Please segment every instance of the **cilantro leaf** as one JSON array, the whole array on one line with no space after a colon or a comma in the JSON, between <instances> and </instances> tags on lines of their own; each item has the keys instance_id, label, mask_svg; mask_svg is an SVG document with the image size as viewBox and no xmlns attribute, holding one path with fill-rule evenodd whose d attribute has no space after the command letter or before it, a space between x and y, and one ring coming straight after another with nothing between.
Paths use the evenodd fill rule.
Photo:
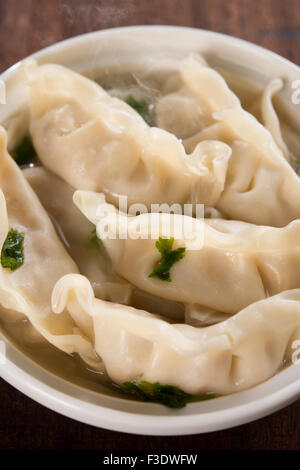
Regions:
<instances>
[{"instance_id":1,"label":"cilantro leaf","mask_svg":"<svg viewBox=\"0 0 300 470\"><path fill-rule=\"evenodd\" d=\"M149 104L144 100L139 101L135 99L132 95L129 95L125 100L125 102L139 113L146 123L150 126L154 126L154 121L149 109Z\"/></svg>"},{"instance_id":2,"label":"cilantro leaf","mask_svg":"<svg viewBox=\"0 0 300 470\"><path fill-rule=\"evenodd\" d=\"M17 231L18 230L11 229L8 234L2 248L1 255L1 264L3 268L8 268L12 270L16 270L19 267L24 263L23 244L24 238L24 234Z\"/></svg>"},{"instance_id":3,"label":"cilantro leaf","mask_svg":"<svg viewBox=\"0 0 300 470\"><path fill-rule=\"evenodd\" d=\"M158 382L152 383L146 381L142 381L139 383L129 382L125 382L122 387L123 391L141 399L145 401L159 403L172 408L183 408L187 403L208 400L216 397L212 394L208 395L196 396L187 393L175 386L167 385L163 385Z\"/></svg>"},{"instance_id":4,"label":"cilantro leaf","mask_svg":"<svg viewBox=\"0 0 300 470\"><path fill-rule=\"evenodd\" d=\"M12 157L13 157L17 164L21 167L28 165L31 163L35 163L37 158L37 154L33 146L32 140L30 136L26 135L22 140L18 146L11 152Z\"/></svg>"},{"instance_id":5,"label":"cilantro leaf","mask_svg":"<svg viewBox=\"0 0 300 470\"><path fill-rule=\"evenodd\" d=\"M96 229L93 229L91 233L91 236L89 242L87 243L87 247L90 248L99 249L100 247L100 241L97 236L96 231Z\"/></svg>"},{"instance_id":6,"label":"cilantro leaf","mask_svg":"<svg viewBox=\"0 0 300 470\"><path fill-rule=\"evenodd\" d=\"M171 250L174 242L174 237L171 237L170 239L159 237L155 244L156 247L162 256L160 261L158 265L149 275L149 277L155 277L159 279L164 281L171 282L170 271L171 267L185 256L186 248L182 247L175 250Z\"/></svg>"},{"instance_id":7,"label":"cilantro leaf","mask_svg":"<svg viewBox=\"0 0 300 470\"><path fill-rule=\"evenodd\" d=\"M102 240L97 237L96 229L93 229L91 233L91 236L89 240L85 245L86 248L95 250L99 250L104 258L109 259L106 250L102 241Z\"/></svg>"}]
</instances>

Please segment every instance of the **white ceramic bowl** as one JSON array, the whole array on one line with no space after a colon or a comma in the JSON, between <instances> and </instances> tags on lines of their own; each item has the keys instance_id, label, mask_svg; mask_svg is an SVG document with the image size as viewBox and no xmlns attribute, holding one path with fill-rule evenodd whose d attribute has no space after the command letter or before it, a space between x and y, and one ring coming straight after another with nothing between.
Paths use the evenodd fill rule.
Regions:
<instances>
[{"instance_id":1,"label":"white ceramic bowl","mask_svg":"<svg viewBox=\"0 0 300 470\"><path fill-rule=\"evenodd\" d=\"M6 364L0 366L0 372L3 379L36 401L68 417L96 426L113 430L148 435L180 435L214 431L239 425L260 418L289 404L300 396L300 366L292 365L264 383L246 391L204 402L190 404L181 410L171 410L160 405L132 401L111 395L109 391L96 393L68 382L40 367L12 345L9 340L0 335L6 341ZM226 70L247 78L259 86L265 85L270 78L283 77L289 82L300 78L300 68L283 58L265 49L235 38L212 32L186 28L157 26L120 28L91 33L64 41L42 50L33 55L41 62L51 62L60 63L78 71L85 71L98 66L104 67L126 61L137 61L139 55L142 57L167 51L178 56L192 51L196 51L208 57L210 64L220 66ZM7 105L0 105L0 122L19 108L24 100L23 91L16 86L16 72L20 64L16 64L3 74L0 78L6 82L7 94ZM287 85L282 95L282 99L291 112L300 114L300 106L291 105L292 88Z\"/></svg>"}]
</instances>

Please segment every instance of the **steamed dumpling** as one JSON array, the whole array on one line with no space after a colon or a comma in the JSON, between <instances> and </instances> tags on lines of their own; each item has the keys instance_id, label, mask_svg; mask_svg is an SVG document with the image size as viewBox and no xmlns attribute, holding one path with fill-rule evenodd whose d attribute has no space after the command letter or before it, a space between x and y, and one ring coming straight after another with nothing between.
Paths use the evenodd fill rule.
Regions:
<instances>
[{"instance_id":1,"label":"steamed dumpling","mask_svg":"<svg viewBox=\"0 0 300 470\"><path fill-rule=\"evenodd\" d=\"M267 126L274 136L265 128L250 114L243 110L238 99L229 88L223 78L214 70L192 57L183 60L180 68L181 76L181 85L176 92L177 102L176 121L179 128L186 128L186 113L184 108L178 105L179 96L183 99L188 95L189 100L193 100L195 108L200 105L205 116L197 134L190 128L191 135L183 141L187 153L192 152L199 142L212 139L226 143L232 148L232 155L228 163L228 170L226 174L225 188L215 206L225 217L263 225L283 226L295 219L300 217L300 182L299 178L287 161L287 149L282 139L279 124L271 102L272 96L282 84L280 80L271 82L263 97L262 114ZM159 116L162 111L158 103L157 112ZM168 94L162 100L171 99Z\"/></svg>"},{"instance_id":2,"label":"steamed dumpling","mask_svg":"<svg viewBox=\"0 0 300 470\"><path fill-rule=\"evenodd\" d=\"M78 267L81 274L85 275L89 279L97 296L102 296L103 287L103 283L116 281L116 277L111 271L107 257L97 245L94 232L94 226L80 211L73 203L73 197L74 189L53 173L42 167L34 167L22 170L24 175L37 195L44 208L50 216L68 251Z\"/></svg>"},{"instance_id":3,"label":"steamed dumpling","mask_svg":"<svg viewBox=\"0 0 300 470\"><path fill-rule=\"evenodd\" d=\"M257 226L241 222L219 220L207 222L178 214L142 214L135 217L128 217L119 213L113 213L113 207L104 201L104 195L90 192L78 191L74 193L74 202L91 222L97 225L97 234L102 240L116 272L137 287L153 294L173 300L205 306L222 312L235 313L253 302L289 289L300 287L300 220L295 221L283 229L264 226ZM185 246L186 250L185 256L171 268L172 283L148 277L162 256L154 245L159 236L175 237L174 249ZM189 223L195 239L191 240L189 233L178 238L179 227ZM106 225L113 224L117 219L119 223L115 239L108 237ZM121 224L125 222L126 232L124 238L119 238ZM151 238L151 230L157 227L155 239ZM166 232L164 227L170 227L171 232ZM106 217L111 212L111 219Z\"/></svg>"},{"instance_id":4,"label":"steamed dumpling","mask_svg":"<svg viewBox=\"0 0 300 470\"><path fill-rule=\"evenodd\" d=\"M170 318L184 319L184 306L179 303L156 297L148 293L141 291L119 277L113 270L109 259L103 247L97 241L94 226L73 203L73 196L74 190L65 182L43 167L34 167L21 170L38 196L43 206L49 214L69 253L77 265L81 274L87 277L91 283L96 297L123 304L130 304L142 309L147 309L152 312L158 312Z\"/></svg>"},{"instance_id":5,"label":"steamed dumpling","mask_svg":"<svg viewBox=\"0 0 300 470\"><path fill-rule=\"evenodd\" d=\"M293 341L300 336L300 289L291 290L253 304L229 319L216 325L200 328L182 324L169 324L158 317L141 310L100 300L94 297L93 291L87 279L77 274L64 276L54 288L52 300L53 310L58 313L66 309L72 316L83 311L90 316L94 332L96 351L103 360L108 374L113 381L119 384L128 381L137 381L144 380L177 386L189 393L200 394L211 391L222 394L230 393L245 389L266 380L278 371L284 361L291 359Z\"/></svg>"},{"instance_id":6,"label":"steamed dumpling","mask_svg":"<svg viewBox=\"0 0 300 470\"><path fill-rule=\"evenodd\" d=\"M297 202L300 196L300 185L299 178L287 162L271 135L254 117L242 109L239 100L231 91L218 73L190 56L182 62L181 71L185 91L195 104L199 102L206 117L204 127L200 125L200 131L184 141L188 156L180 143L173 135L158 128L149 128L140 116L124 102L110 96L97 84L61 66L27 63L26 68L30 91L30 129L37 152L44 165L60 176L75 188L104 191L111 201L115 202L118 195L128 196L128 204L137 203L149 205L153 203L176 203L197 202L216 207L225 217L263 225L283 226L300 216Z\"/></svg>"},{"instance_id":7,"label":"steamed dumpling","mask_svg":"<svg viewBox=\"0 0 300 470\"><path fill-rule=\"evenodd\" d=\"M289 163L291 160L291 156L288 148L282 136L280 121L274 107L273 100L277 93L282 90L284 85L282 79L276 78L270 81L259 98L254 101L249 108L249 112L255 116L264 126L265 128L269 130L278 146Z\"/></svg>"},{"instance_id":8,"label":"steamed dumpling","mask_svg":"<svg viewBox=\"0 0 300 470\"><path fill-rule=\"evenodd\" d=\"M68 353L78 352L86 362L98 368L102 366L101 361L94 350L89 335L88 320L79 317L74 320L67 312L57 315L52 312L51 305L51 295L53 287L59 278L69 273L79 272L76 265L66 251L58 238L50 220L35 194L17 166L6 150L6 132L0 127L0 247L2 248L10 229L16 230L24 235L24 263L16 269L5 268L0 263L0 305L5 309L25 315L37 331L53 345Z\"/></svg>"},{"instance_id":9,"label":"steamed dumpling","mask_svg":"<svg viewBox=\"0 0 300 470\"><path fill-rule=\"evenodd\" d=\"M300 217L298 201L300 196L300 179L283 155L273 140L270 133L251 115L244 111L236 109L230 109L218 114L219 122L204 130L194 138L198 141L217 138L222 141L226 142L232 147L232 154L229 165L224 189L215 207L227 218L245 221L262 225L283 226ZM185 143L188 147L193 145L191 141Z\"/></svg>"},{"instance_id":10,"label":"steamed dumpling","mask_svg":"<svg viewBox=\"0 0 300 470\"><path fill-rule=\"evenodd\" d=\"M149 206L153 203L169 203L202 202L212 205L217 201L224 187L227 167L231 152L230 148L225 144L213 141L201 143L188 157L182 145L175 136L161 129L149 127L137 112L121 100L112 97L94 82L70 70L58 65L45 65L39 66L34 62L27 63L25 67L30 90L30 130L36 150L43 164L75 188L99 191L104 191L114 203L118 195L128 196L128 204L139 203Z\"/></svg>"},{"instance_id":11,"label":"steamed dumpling","mask_svg":"<svg viewBox=\"0 0 300 470\"><path fill-rule=\"evenodd\" d=\"M216 121L212 113L223 110L240 106L239 99L231 92L222 76L209 67L201 57L192 55L178 62L178 71L173 71L164 87L164 95L157 100L155 106L155 114L158 126L174 134L181 139L186 139L193 136ZM201 72L201 77L196 76Z\"/></svg>"}]
</instances>

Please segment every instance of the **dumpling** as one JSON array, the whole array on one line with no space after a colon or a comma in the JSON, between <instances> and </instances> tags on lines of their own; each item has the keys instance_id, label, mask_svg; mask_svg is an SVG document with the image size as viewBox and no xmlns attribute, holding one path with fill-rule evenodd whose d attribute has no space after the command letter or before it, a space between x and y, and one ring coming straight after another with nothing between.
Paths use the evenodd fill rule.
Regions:
<instances>
[{"instance_id":1,"label":"dumpling","mask_svg":"<svg viewBox=\"0 0 300 470\"><path fill-rule=\"evenodd\" d=\"M250 114L243 110L238 99L228 87L224 79L215 71L192 57L182 60L181 70L181 87L176 91L177 101L176 123L179 128L186 128L186 112L177 104L180 96L183 100L188 95L190 100L194 100L195 106L201 105L205 118L199 128L198 134L191 130L194 134L184 140L184 145L187 152L192 152L199 142L212 139L227 143L232 148L232 155L229 161L226 175L225 188L215 206L227 218L242 220L262 225L283 226L295 219L300 217L300 210L297 202L300 196L300 181L298 176L287 162L284 156L288 158L287 149L281 137L279 124L272 106L271 98L281 84L280 80L273 81L267 89L263 97L263 116L267 126L276 138L265 128ZM162 100L171 99L168 94ZM157 114L161 111L158 103Z\"/></svg>"},{"instance_id":2,"label":"dumpling","mask_svg":"<svg viewBox=\"0 0 300 470\"><path fill-rule=\"evenodd\" d=\"M37 195L44 208L50 216L58 234L60 235L69 253L79 269L80 273L86 276L92 284L95 295L102 298L103 283L117 281L116 277L112 272L109 261L101 248L97 243L94 232L94 226L80 211L73 203L73 197L74 189L54 174L41 166L39 167L27 168L22 171L24 175Z\"/></svg>"},{"instance_id":3,"label":"dumpling","mask_svg":"<svg viewBox=\"0 0 300 470\"><path fill-rule=\"evenodd\" d=\"M181 139L186 139L193 136L216 121L212 113L239 106L240 104L239 99L231 92L222 76L208 66L202 58L193 54L177 63L178 71L173 71L164 87L164 95L157 99L155 106L155 114L158 127L160 127L174 134ZM197 74L201 73L200 82Z\"/></svg>"},{"instance_id":4,"label":"dumpling","mask_svg":"<svg viewBox=\"0 0 300 470\"><path fill-rule=\"evenodd\" d=\"M127 381L139 381L143 380L176 386L192 394L199 394L210 392L225 394L249 388L267 379L277 372L284 362L291 359L293 341L300 336L300 289L291 290L253 304L229 319L216 325L200 328L182 324L169 324L158 317L141 310L100 300L94 297L93 291L87 279L77 274L66 276L59 280L54 289L52 299L53 310L58 313L66 309L72 316L83 311L90 316L93 325L96 351L103 360L108 374L113 381L120 385Z\"/></svg>"},{"instance_id":5,"label":"dumpling","mask_svg":"<svg viewBox=\"0 0 300 470\"><path fill-rule=\"evenodd\" d=\"M51 305L51 295L53 287L59 278L64 275L78 272L77 267L65 250L57 236L51 222L38 199L16 164L6 151L6 133L0 126L0 247L2 248L0 270L0 305L5 309L18 312L28 318L36 330L53 345L68 353L78 352L86 362L94 367L102 369L102 363L94 350L89 333L88 323L89 318L83 319L79 317L74 320L67 312L57 315L52 312ZM3 252L5 242L11 230L16 231L23 239L23 259L20 246L18 252L19 268L11 269L4 259ZM6 252L11 255L10 251Z\"/></svg>"},{"instance_id":6,"label":"dumpling","mask_svg":"<svg viewBox=\"0 0 300 470\"><path fill-rule=\"evenodd\" d=\"M182 62L181 72L184 79L184 89L195 102L199 102L212 124L183 142L189 156L174 135L157 128L149 128L140 116L124 102L110 96L97 84L69 70L57 65L37 65L31 62L25 66L30 92L30 131L33 137L35 147L43 164L78 189L104 191L110 201L117 203L117 196L128 196L128 204L137 203L144 204L197 202L216 207L225 217L263 225L283 226L300 216L300 210L296 202L300 195L300 179L289 165L269 132L251 115L242 109L238 98L231 92L223 78L216 72L194 58L190 57Z\"/></svg>"},{"instance_id":7,"label":"dumpling","mask_svg":"<svg viewBox=\"0 0 300 470\"><path fill-rule=\"evenodd\" d=\"M104 191L111 201L116 202L118 195L128 196L128 205L137 202L149 206L153 203L175 203L202 202L213 206L223 189L231 149L225 144L213 141L200 143L188 157L182 145L175 136L161 129L148 126L137 112L124 102L109 95L96 83L70 70L58 65L45 65L39 66L34 62L28 62L25 66L30 92L30 130L36 150L43 164L75 188L99 191Z\"/></svg>"},{"instance_id":8,"label":"dumpling","mask_svg":"<svg viewBox=\"0 0 300 470\"><path fill-rule=\"evenodd\" d=\"M138 289L119 277L112 269L110 260L96 235L94 226L73 203L73 196L74 190L69 185L49 171L42 167L34 167L21 170L38 196L44 208L45 208L72 258L76 263L81 274L87 277L91 283L96 297L123 304L130 304L136 307L154 312L158 312L170 318L184 318L184 306L178 303L159 298Z\"/></svg>"},{"instance_id":9,"label":"dumpling","mask_svg":"<svg viewBox=\"0 0 300 470\"><path fill-rule=\"evenodd\" d=\"M272 101L274 96L283 88L283 81L280 79L273 79L267 86L264 91L261 98L261 104L260 109L261 119L264 126L269 130L273 137L276 143L281 150L288 162L290 162L292 157L286 144L283 139L281 130L280 126L280 122Z\"/></svg>"},{"instance_id":10,"label":"dumpling","mask_svg":"<svg viewBox=\"0 0 300 470\"><path fill-rule=\"evenodd\" d=\"M91 192L75 191L74 202L90 221L97 225L97 235L102 241L111 259L116 272L137 287L158 296L172 300L201 305L224 313L235 313L253 302L289 289L300 287L300 220L294 221L284 228L278 228L259 226L241 222L221 220L207 222L178 214L163 214L147 213L132 217L115 212L113 206L105 203L104 195ZM171 267L171 283L149 276L161 259L161 255L156 246L155 242L160 236L170 238L175 237L173 250L183 246L187 250L183 258Z\"/></svg>"},{"instance_id":11,"label":"dumpling","mask_svg":"<svg viewBox=\"0 0 300 470\"><path fill-rule=\"evenodd\" d=\"M217 138L230 144L232 149L232 154L229 165L224 189L216 205L217 209L228 218L245 221L262 225L283 226L300 216L297 202L300 195L300 181L298 176L286 160L274 142L270 133L249 114L236 109L231 109L219 114L220 121L198 134L197 140L213 138Z\"/></svg>"}]
</instances>

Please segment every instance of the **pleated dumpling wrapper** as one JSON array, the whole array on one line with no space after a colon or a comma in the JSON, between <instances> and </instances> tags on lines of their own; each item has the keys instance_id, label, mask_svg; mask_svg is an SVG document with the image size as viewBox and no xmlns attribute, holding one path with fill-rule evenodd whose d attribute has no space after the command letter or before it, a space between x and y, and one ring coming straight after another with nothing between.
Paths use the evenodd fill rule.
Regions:
<instances>
[{"instance_id":1,"label":"pleated dumpling wrapper","mask_svg":"<svg viewBox=\"0 0 300 470\"><path fill-rule=\"evenodd\" d=\"M54 314L51 308L51 295L53 287L60 277L70 273L78 273L77 267L61 243L47 214L17 165L7 152L6 145L6 133L0 126L0 241L1 253L0 276L0 304L4 309L21 313L28 319L36 330L49 342L63 351L69 353L77 352L87 362L95 368L102 368L102 364L93 347L91 333L88 323L89 317L84 318L80 315L73 319L67 311L58 315ZM16 249L16 261L13 256Z\"/></svg>"},{"instance_id":2,"label":"pleated dumpling wrapper","mask_svg":"<svg viewBox=\"0 0 300 470\"><path fill-rule=\"evenodd\" d=\"M73 203L73 197L74 189L60 178L41 166L22 169L23 174L34 190L44 208L50 216L57 230L62 236L69 251L81 274L87 277L91 283L96 296L103 298L103 288L108 286L119 289L120 283L116 275L112 272L111 267L106 255L100 249L95 235L94 226L81 212ZM125 301L129 294L129 286L124 284L123 298ZM121 298L117 299L122 303Z\"/></svg>"},{"instance_id":3,"label":"pleated dumpling wrapper","mask_svg":"<svg viewBox=\"0 0 300 470\"><path fill-rule=\"evenodd\" d=\"M73 198L75 203L88 219L96 225L97 233L107 251L116 272L134 285L147 292L165 298L181 302L201 305L219 311L233 314L252 303L285 290L300 287L300 220L293 221L285 228L258 226L242 222L230 221L208 221L177 214L166 214L146 213L135 216L129 216L118 211L111 205L106 203L104 195L87 191L76 191ZM149 276L161 261L162 255L156 245L161 236L168 239L174 238L173 251L182 247L185 251L184 256L170 267L170 283L158 276Z\"/></svg>"},{"instance_id":4,"label":"pleated dumpling wrapper","mask_svg":"<svg viewBox=\"0 0 300 470\"><path fill-rule=\"evenodd\" d=\"M129 204L142 203L147 205L159 203L203 203L217 208L228 218L264 225L283 226L300 216L298 201L300 197L300 179L287 161L271 134L258 120L242 108L238 99L228 87L221 75L201 61L189 56L179 65L185 92L197 107L199 104L205 116L204 123L199 124L199 132L184 140L185 151L180 141L173 134L155 127L150 128L136 111L119 99L112 97L96 83L70 70L58 65L38 65L33 61L25 62L26 79L29 86L30 128L35 147L43 164L64 179L75 188L105 192L111 202L117 203L120 195L127 196ZM180 119L180 112L173 113ZM186 119L183 115L182 128Z\"/></svg>"},{"instance_id":5,"label":"pleated dumpling wrapper","mask_svg":"<svg viewBox=\"0 0 300 470\"><path fill-rule=\"evenodd\" d=\"M94 331L95 349L103 360L108 374L115 383L121 384L127 381L137 381L143 380L176 386L191 394L201 394L209 392L225 394L249 388L267 379L277 372L285 360L290 360L293 352L292 346L295 339L299 338L300 330L300 289L288 291L253 304L229 319L216 325L203 328L197 328L183 324L170 324L159 317L142 310L97 299L88 280L79 274L65 276L59 280L54 289L52 299L53 311L60 312L66 310L75 316L81 311L90 316Z\"/></svg>"},{"instance_id":6,"label":"pleated dumpling wrapper","mask_svg":"<svg viewBox=\"0 0 300 470\"><path fill-rule=\"evenodd\" d=\"M280 80L274 81L269 85L263 98L262 113L266 128L251 114L243 109L237 96L231 91L223 77L216 71L194 57L189 57L181 61L179 68L180 79L176 81L177 86L170 86L172 91L159 100L156 107L158 123L168 129L165 123L175 118L178 130L187 129L187 115L180 103L188 98L189 108L201 108L203 116L199 121L199 130L195 134L195 121L191 120L191 127L183 141L186 151L190 154L201 141L217 140L228 144L233 151L229 161L224 190L215 205L226 218L254 223L262 225L283 226L300 217L300 179L288 162L288 150L282 139L279 122L272 107L270 95L274 86L276 92L282 84Z\"/></svg>"},{"instance_id":7,"label":"pleated dumpling wrapper","mask_svg":"<svg viewBox=\"0 0 300 470\"><path fill-rule=\"evenodd\" d=\"M173 135L161 129L148 126L140 115L126 103L111 96L98 84L71 70L58 65L50 64L38 66L36 61L25 62L24 67L29 87L30 129L36 151L44 165L77 189L104 191L112 202L118 202L117 195L127 196L129 204L138 202L149 206L155 203L173 203L204 202L211 206L218 200L223 189L231 150L226 144L215 141L203 142L188 156L181 142Z\"/></svg>"}]
</instances>

